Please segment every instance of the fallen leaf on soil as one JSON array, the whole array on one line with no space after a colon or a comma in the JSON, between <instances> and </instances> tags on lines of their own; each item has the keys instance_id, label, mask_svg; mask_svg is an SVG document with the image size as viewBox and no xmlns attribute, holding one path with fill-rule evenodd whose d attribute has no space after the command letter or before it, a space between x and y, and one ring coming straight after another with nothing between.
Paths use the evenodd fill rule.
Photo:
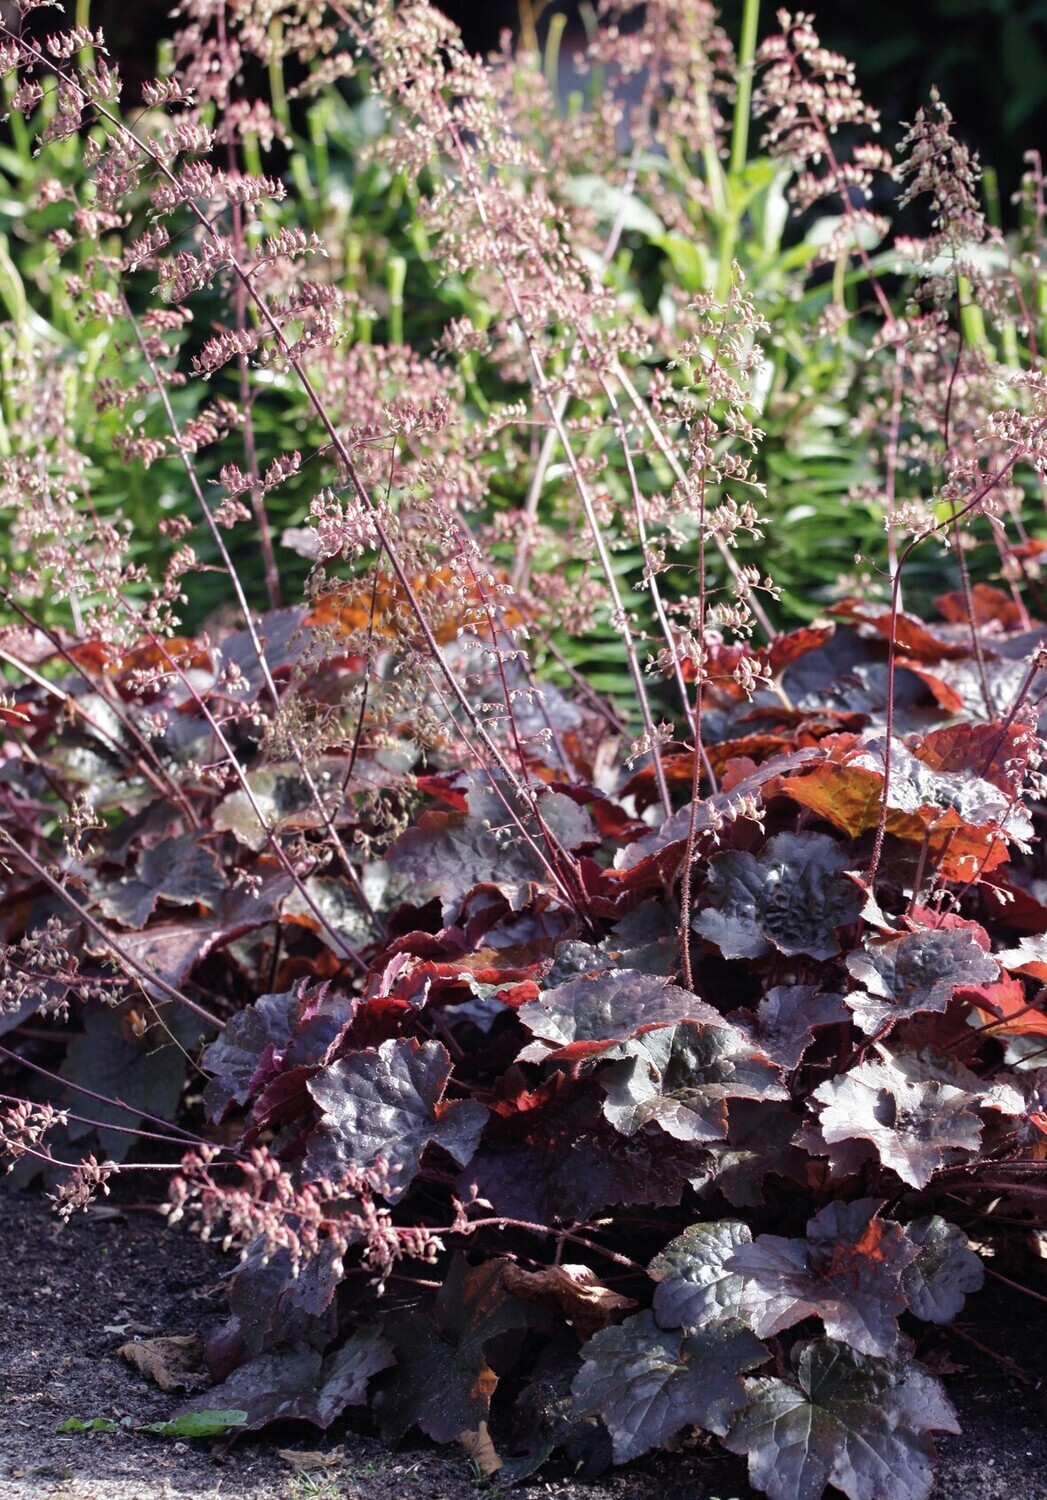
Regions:
<instances>
[{"instance_id":1,"label":"fallen leaf on soil","mask_svg":"<svg viewBox=\"0 0 1047 1500\"><path fill-rule=\"evenodd\" d=\"M203 1388L208 1382L202 1364L204 1348L203 1341L199 1336L191 1335L131 1341L120 1346L118 1353L165 1391Z\"/></svg>"},{"instance_id":2,"label":"fallen leaf on soil","mask_svg":"<svg viewBox=\"0 0 1047 1500\"><path fill-rule=\"evenodd\" d=\"M335 1468L344 1462L344 1446L339 1446L326 1452L318 1450L303 1450L283 1449L277 1450L277 1455L298 1473Z\"/></svg>"},{"instance_id":3,"label":"fallen leaf on soil","mask_svg":"<svg viewBox=\"0 0 1047 1500\"><path fill-rule=\"evenodd\" d=\"M464 1431L458 1434L458 1440L467 1455L477 1466L485 1478L489 1478L503 1468L503 1461L497 1452L490 1435L486 1422L481 1421L475 1431Z\"/></svg>"}]
</instances>

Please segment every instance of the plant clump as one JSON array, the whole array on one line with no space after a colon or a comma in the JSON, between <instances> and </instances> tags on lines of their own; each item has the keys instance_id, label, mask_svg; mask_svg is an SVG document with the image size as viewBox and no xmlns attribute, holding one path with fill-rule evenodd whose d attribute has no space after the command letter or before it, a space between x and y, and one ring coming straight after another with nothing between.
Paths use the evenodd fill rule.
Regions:
<instances>
[{"instance_id":1,"label":"plant clump","mask_svg":"<svg viewBox=\"0 0 1047 1500\"><path fill-rule=\"evenodd\" d=\"M1047 1125L1041 701L1047 684L1041 569L1047 397L1039 354L1044 194L1034 161L1017 245L980 214L976 169L935 97L891 158L847 61L821 47L810 16L785 13L757 52L752 0L741 59L704 1L604 4L567 103L529 53L478 60L427 0L181 4L167 68L131 107L98 30L45 31L34 0L20 0L20 25L0 25L11 160L27 210L4 272L0 500L11 520L0 575L5 741L0 775L2 1134L19 1181L42 1174L66 1215L130 1170L169 1174L169 1215L240 1251L227 1318L208 1343L212 1387L185 1405L251 1431L291 1417L322 1428L363 1407L385 1437L461 1441L505 1481L524 1479L559 1451L585 1476L704 1431L747 1460L753 1485L774 1497L922 1500L932 1485L935 1433L959 1430L945 1389L917 1355L980 1286L994 1208L1036 1226ZM872 576L841 578L835 547L852 522ZM819 497L829 563L790 536ZM930 223L924 240L889 237L899 194ZM765 135L750 151L750 96Z\"/></svg>"}]
</instances>

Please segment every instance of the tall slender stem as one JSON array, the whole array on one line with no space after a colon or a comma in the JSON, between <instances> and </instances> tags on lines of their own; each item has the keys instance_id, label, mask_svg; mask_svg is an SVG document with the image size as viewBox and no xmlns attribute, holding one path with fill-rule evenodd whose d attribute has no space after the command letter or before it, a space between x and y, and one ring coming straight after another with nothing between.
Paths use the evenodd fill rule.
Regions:
<instances>
[{"instance_id":1,"label":"tall slender stem","mask_svg":"<svg viewBox=\"0 0 1047 1500\"><path fill-rule=\"evenodd\" d=\"M751 99L760 7L760 0L744 0L737 73L737 90L733 122L730 161L730 171L732 175L740 173L745 167L748 156L748 141L751 112Z\"/></svg>"}]
</instances>

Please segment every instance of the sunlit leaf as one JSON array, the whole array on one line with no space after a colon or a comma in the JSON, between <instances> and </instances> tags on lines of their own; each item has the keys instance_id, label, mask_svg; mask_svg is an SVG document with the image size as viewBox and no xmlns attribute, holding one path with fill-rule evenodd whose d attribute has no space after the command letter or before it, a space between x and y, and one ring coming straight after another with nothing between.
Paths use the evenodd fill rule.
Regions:
<instances>
[{"instance_id":1,"label":"sunlit leaf","mask_svg":"<svg viewBox=\"0 0 1047 1500\"><path fill-rule=\"evenodd\" d=\"M741 1244L725 1265L743 1281L737 1292L736 1315L744 1319L760 1337L769 1337L811 1316L821 1317L828 1337L839 1339L861 1353L883 1355L892 1352L898 1341L897 1317L907 1306L900 1275L918 1253L899 1224L879 1218L877 1201L864 1199L849 1203L831 1202L808 1222L805 1240L762 1234L751 1244Z\"/></svg>"},{"instance_id":2,"label":"sunlit leaf","mask_svg":"<svg viewBox=\"0 0 1047 1500\"><path fill-rule=\"evenodd\" d=\"M828 1484L833 1484L852 1500L924 1500L931 1488L935 1450L930 1431L959 1432L955 1414L938 1381L914 1361L871 1359L829 1339L801 1345L794 1353L796 1380L760 1376L746 1381L748 1402L724 1440L730 1451L748 1456L751 1483L774 1500L820 1500Z\"/></svg>"}]
</instances>

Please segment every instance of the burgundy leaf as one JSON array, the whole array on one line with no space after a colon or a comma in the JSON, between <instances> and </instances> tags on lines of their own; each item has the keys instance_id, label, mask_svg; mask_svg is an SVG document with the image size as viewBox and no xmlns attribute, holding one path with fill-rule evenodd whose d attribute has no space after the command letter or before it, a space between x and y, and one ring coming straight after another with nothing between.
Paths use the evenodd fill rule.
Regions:
<instances>
[{"instance_id":1,"label":"burgundy leaf","mask_svg":"<svg viewBox=\"0 0 1047 1500\"><path fill-rule=\"evenodd\" d=\"M451 1058L441 1043L407 1039L386 1041L378 1048L359 1051L331 1064L309 1082L308 1088L323 1114L321 1123L310 1138L305 1167L307 1177L336 1179L351 1167L373 1168L384 1162L391 1175L386 1196L391 1203L401 1198L418 1171L427 1144L440 1145L464 1167L474 1153L488 1113L476 1100L444 1101L443 1093L451 1072Z\"/></svg>"}]
</instances>

